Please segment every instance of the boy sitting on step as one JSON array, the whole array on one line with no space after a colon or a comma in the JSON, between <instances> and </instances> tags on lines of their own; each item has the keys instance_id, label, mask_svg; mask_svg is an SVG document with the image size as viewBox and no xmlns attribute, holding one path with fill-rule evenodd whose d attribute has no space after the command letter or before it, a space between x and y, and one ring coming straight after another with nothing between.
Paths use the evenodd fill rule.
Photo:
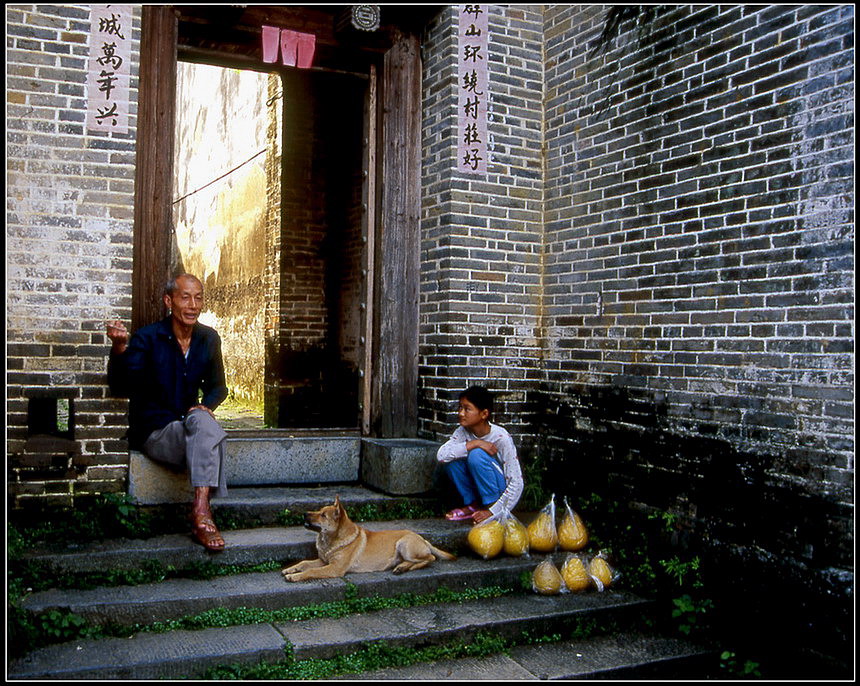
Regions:
<instances>
[{"instance_id":1,"label":"boy sitting on step","mask_svg":"<svg viewBox=\"0 0 860 686\"><path fill-rule=\"evenodd\" d=\"M516 506L523 489L522 474L514 443L509 433L503 428L489 421L493 407L493 399L489 390L481 386L471 386L459 395L459 425L450 438L437 452L437 459L453 482L465 505L447 513L445 518L451 521L470 521L478 523L506 509L510 512Z\"/></svg>"}]
</instances>

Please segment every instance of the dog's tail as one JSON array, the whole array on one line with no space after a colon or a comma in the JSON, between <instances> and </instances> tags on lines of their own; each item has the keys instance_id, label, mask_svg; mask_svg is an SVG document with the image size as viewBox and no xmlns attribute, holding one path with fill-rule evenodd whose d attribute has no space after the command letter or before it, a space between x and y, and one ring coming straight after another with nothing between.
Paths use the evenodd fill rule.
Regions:
<instances>
[{"instance_id":1,"label":"dog's tail","mask_svg":"<svg viewBox=\"0 0 860 686\"><path fill-rule=\"evenodd\" d=\"M453 554L440 549L436 547L431 544L429 544L431 550L438 559L453 560L457 559L456 555Z\"/></svg>"}]
</instances>

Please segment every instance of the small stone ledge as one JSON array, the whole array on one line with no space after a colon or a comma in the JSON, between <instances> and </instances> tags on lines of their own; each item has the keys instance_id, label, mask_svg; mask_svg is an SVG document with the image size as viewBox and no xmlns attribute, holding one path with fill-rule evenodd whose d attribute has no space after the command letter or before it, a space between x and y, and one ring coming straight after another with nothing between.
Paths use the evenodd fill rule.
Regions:
<instances>
[{"instance_id":1,"label":"small stone ledge","mask_svg":"<svg viewBox=\"0 0 860 686\"><path fill-rule=\"evenodd\" d=\"M426 493L434 489L434 475L437 463L436 456L440 444L432 441L414 438L362 438L361 483L392 495L409 495Z\"/></svg>"}]
</instances>

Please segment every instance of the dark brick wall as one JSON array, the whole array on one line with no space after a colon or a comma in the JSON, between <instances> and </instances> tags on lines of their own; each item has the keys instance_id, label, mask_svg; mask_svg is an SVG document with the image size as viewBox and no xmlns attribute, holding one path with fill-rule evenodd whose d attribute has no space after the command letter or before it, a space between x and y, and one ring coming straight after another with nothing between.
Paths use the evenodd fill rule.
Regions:
<instances>
[{"instance_id":1,"label":"dark brick wall","mask_svg":"<svg viewBox=\"0 0 860 686\"><path fill-rule=\"evenodd\" d=\"M691 540L732 562L763 595L755 631L771 621L781 635L794 629L845 649L846 603L853 591L853 319L853 7L778 6L666 7L640 26L629 22L606 50L594 56L587 48L603 28L604 7L554 5L546 10L546 139L545 354L543 446L554 481L568 481L584 492L608 492L643 509L667 510L679 516ZM817 612L790 612L784 603L800 594Z\"/></svg>"}]
</instances>

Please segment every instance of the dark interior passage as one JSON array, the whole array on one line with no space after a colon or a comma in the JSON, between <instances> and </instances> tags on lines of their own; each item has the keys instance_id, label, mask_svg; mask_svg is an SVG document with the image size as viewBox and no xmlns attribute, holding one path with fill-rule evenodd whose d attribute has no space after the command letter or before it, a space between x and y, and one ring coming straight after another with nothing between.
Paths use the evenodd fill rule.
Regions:
<instances>
[{"instance_id":1,"label":"dark interior passage","mask_svg":"<svg viewBox=\"0 0 860 686\"><path fill-rule=\"evenodd\" d=\"M360 420L359 390L363 340L363 293L366 277L362 231L363 137L367 80L355 76L321 71L289 70L283 74L283 156L281 166L281 213L277 333L268 343L266 416L270 426L306 428L327 427L357 428Z\"/></svg>"}]
</instances>

